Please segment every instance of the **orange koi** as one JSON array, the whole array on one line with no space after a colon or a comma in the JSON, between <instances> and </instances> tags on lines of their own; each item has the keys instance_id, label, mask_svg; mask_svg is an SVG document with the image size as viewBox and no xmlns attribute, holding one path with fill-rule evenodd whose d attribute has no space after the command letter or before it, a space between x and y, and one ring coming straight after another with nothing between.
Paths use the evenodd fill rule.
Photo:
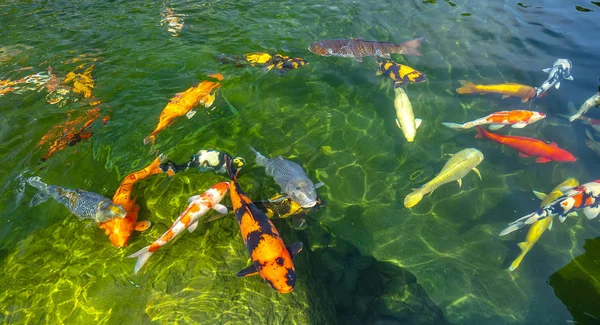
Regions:
<instances>
[{"instance_id":1,"label":"orange koi","mask_svg":"<svg viewBox=\"0 0 600 325\"><path fill-rule=\"evenodd\" d=\"M154 131L147 137L143 140L144 144L154 143L156 138L156 134L165 128L170 124L178 117L185 115L191 118L196 112L191 110L201 102L206 107L210 107L216 98L214 92L220 88L220 83L211 81L203 81L197 85L199 86L189 88L185 92L176 94L162 111L159 118L159 122ZM209 76L218 80L221 81L224 77L220 74L209 75Z\"/></svg>"},{"instance_id":2,"label":"orange koi","mask_svg":"<svg viewBox=\"0 0 600 325\"><path fill-rule=\"evenodd\" d=\"M273 288L282 293L288 293L293 290L296 280L296 274L292 259L302 248L302 242L298 242L286 247L279 233L273 224L262 211L258 209L248 196L241 189L237 181L237 175L239 168L234 174L231 161L227 156L228 161L226 165L230 179L230 196L235 216L241 232L242 238L252 261L251 265L236 274L241 277L258 274Z\"/></svg>"},{"instance_id":3,"label":"orange koi","mask_svg":"<svg viewBox=\"0 0 600 325\"><path fill-rule=\"evenodd\" d=\"M60 124L56 125L43 136L38 143L38 148L49 142L52 142L48 150L41 160L45 161L51 157L55 152L63 149L68 146L72 146L83 140L90 138L94 134L88 130L94 121L100 117L100 107L95 107L85 112L85 114L71 119L71 112L67 112L67 120ZM83 126L79 126L83 123Z\"/></svg>"},{"instance_id":4,"label":"orange koi","mask_svg":"<svg viewBox=\"0 0 600 325\"><path fill-rule=\"evenodd\" d=\"M481 94L492 93L498 93L503 95L503 99L512 96L521 98L522 102L526 102L533 97L535 93L535 89L529 86L513 83L498 84L488 85L477 85L465 80L459 80L462 86L455 91L460 94L472 94L477 93Z\"/></svg>"},{"instance_id":5,"label":"orange koi","mask_svg":"<svg viewBox=\"0 0 600 325\"><path fill-rule=\"evenodd\" d=\"M543 113L533 111L521 110L513 110L511 111L504 111L496 112L484 117L462 124L447 122L442 122L443 125L453 129L468 129L477 126L488 124L490 124L490 130L496 130L501 128L505 125L512 125L512 128L522 128L529 124L534 123L544 118L547 116Z\"/></svg>"},{"instance_id":6,"label":"orange koi","mask_svg":"<svg viewBox=\"0 0 600 325\"><path fill-rule=\"evenodd\" d=\"M539 158L535 159L537 163L545 163L550 161L567 162L575 162L576 158L572 154L565 150L560 148L553 142L549 144L546 143L537 139L519 136L505 136L489 132L480 126L476 126L478 133L474 138L486 138L513 148L519 151L521 157L525 157L534 156Z\"/></svg>"},{"instance_id":7,"label":"orange koi","mask_svg":"<svg viewBox=\"0 0 600 325\"><path fill-rule=\"evenodd\" d=\"M186 229L191 233L197 228L199 219L212 209L214 209L220 213L227 214L227 208L219 203L225 195L229 187L229 183L222 182L215 185L200 195L193 196L189 200L189 204L187 208L177 219L169 229L158 239L150 245L143 248L137 252L128 256L128 258L138 258L134 270L135 274L159 248L165 245Z\"/></svg>"},{"instance_id":8,"label":"orange koi","mask_svg":"<svg viewBox=\"0 0 600 325\"><path fill-rule=\"evenodd\" d=\"M136 198L131 198L131 194L133 187L136 182L145 178L151 175L162 173L162 170L159 168L162 156L157 158L148 166L140 170L131 173L124 178L119 188L116 192L112 199L113 203L122 206L128 214L122 219L113 219L109 221L100 223L99 228L104 229L112 244L118 247L125 247L131 235L134 230L143 231L150 227L150 221L143 221L137 222L139 206L135 204Z\"/></svg>"}]
</instances>

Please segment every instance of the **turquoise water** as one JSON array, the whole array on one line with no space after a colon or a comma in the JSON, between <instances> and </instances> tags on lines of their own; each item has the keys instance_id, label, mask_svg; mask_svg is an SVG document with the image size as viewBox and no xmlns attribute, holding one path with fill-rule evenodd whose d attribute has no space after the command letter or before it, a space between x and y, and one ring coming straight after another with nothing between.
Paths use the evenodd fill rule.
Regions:
<instances>
[{"instance_id":1,"label":"turquoise water","mask_svg":"<svg viewBox=\"0 0 600 325\"><path fill-rule=\"evenodd\" d=\"M454 324L536 324L593 323L597 310L576 310L577 300L561 298L591 295L569 282L551 281L567 265L577 265L567 278L593 279L591 264L576 264L578 255L599 256L598 246L583 244L599 235L598 221L572 217L545 234L514 273L506 270L519 251L517 244L525 238L525 231L501 238L497 235L507 224L540 206L531 190L546 192L569 176L583 183L598 178L598 157L584 145L584 123L564 120L569 100L578 106L597 90L599 45L597 38L599 5L588 1L520 3L504 1L350 1L328 2L308 0L301 3L289 1L90 2L5 1L0 6L0 80L16 79L51 68L61 78L81 64L94 65L94 97L101 101L101 116L110 115L109 124L92 123L93 137L57 152L44 163L40 160L47 150L36 145L50 128L65 121L68 111L81 114L92 107L76 94L62 106L47 103L47 90L10 93L0 97L0 288L0 321L7 323L228 323L253 322L275 324L375 323ZM151 230L134 235L126 249L115 248L97 226L78 220L54 201L31 208L27 204L36 192L30 187L20 194L18 174L38 175L47 183L93 191L111 198L124 176L149 164L156 157L141 141L153 130L168 99L218 72L225 76L212 109L201 109L191 120L183 117L159 134L155 148L175 161L184 161L200 149L214 148L247 158L239 184L255 201L274 196L280 188L254 162L249 144L268 156L281 155L301 164L313 181L326 183L316 191L328 204L309 216L305 230L293 231L285 219L275 223L288 244L302 238L306 249L297 257L298 285L291 295L278 294L257 277L238 279L234 274L248 265L248 257L233 218L224 218L202 226L158 251L138 275L133 275L134 260L124 257L149 244L164 232L184 209L188 198L225 179L222 175L189 171L167 180L165 174L152 177L136 184L141 219L153 221ZM473 138L474 131L455 132L440 125L443 121L465 122L502 109L527 108L517 98L501 99L500 95L458 95L454 90L462 79L483 83L516 82L532 86L540 85L547 76L540 70L550 67L557 57L572 60L574 81L567 81L533 105L549 117L526 128L498 131L553 141L574 154L579 162L538 164L492 142ZM406 86L416 116L424 120L413 143L407 143L394 122L392 82L375 75L377 64L367 57L362 64L350 59L315 56L306 49L314 40L355 37L399 43L422 35L427 39L421 47L424 57L394 56L395 60L427 73L427 83ZM447 154L471 147L479 148L486 158L479 167L483 180L471 173L464 178L461 190L456 184L446 184L411 210L402 205L409 191L430 179L444 166ZM236 55L259 51L308 59L309 65L282 75L257 68L218 64L219 54ZM160 23L165 6L182 16L185 25L176 38Z\"/></svg>"}]
</instances>

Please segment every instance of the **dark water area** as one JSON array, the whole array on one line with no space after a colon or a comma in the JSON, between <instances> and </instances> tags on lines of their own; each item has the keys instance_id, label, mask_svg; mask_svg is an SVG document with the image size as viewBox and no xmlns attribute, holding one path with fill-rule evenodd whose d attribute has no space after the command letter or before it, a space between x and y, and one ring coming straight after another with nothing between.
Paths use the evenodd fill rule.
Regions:
<instances>
[{"instance_id":1,"label":"dark water area","mask_svg":"<svg viewBox=\"0 0 600 325\"><path fill-rule=\"evenodd\" d=\"M0 2L0 87L34 74L42 81L27 78L0 97L0 323L80 323L324 324L593 324L600 318L595 307L600 295L596 261L600 255L598 218L572 217L545 232L515 271L506 270L521 251L517 244L525 240L526 229L501 238L497 234L509 223L537 209L540 203L531 190L547 193L569 176L583 184L599 178L599 156L587 147L585 130L595 131L581 120L568 123L569 101L577 108L599 89L600 3L587 1L337 1L165 1L58 2L17 0ZM28 204L37 191L21 184L22 176L39 176L44 182L112 197L125 176L150 164L160 152L174 161L186 161L200 149L218 149L246 159L238 182L254 201L265 200L280 192L280 187L257 166L250 145L271 158L280 155L301 165L313 182L324 182L317 192L327 205L310 213L301 229L294 229L292 218L273 221L287 245L301 239L305 248L296 258L297 284L292 294L279 294L258 277L237 278L235 274L250 263L233 216L205 223L157 251L137 275L132 272L136 260L125 258L160 237L186 207L189 198L228 178L222 174L189 170L169 178L164 174L148 177L135 185L140 220L151 220L152 228L134 233L126 247L117 249L93 222L78 219L53 199L31 208ZM520 158L515 150L475 136L475 130L456 131L443 126L441 122L466 122L500 110L528 109L530 104L496 94L460 95L455 90L463 79L479 84L518 83L535 87L545 82L547 69L559 58L571 59L574 81L564 80L530 107L548 117L522 129L502 128L494 133L532 137L555 143L577 157L576 163L535 163L534 158ZM352 38L398 43L423 36L422 57L392 54L393 60L426 73L428 82L405 86L416 117L424 120L410 144L396 125L392 80L376 75L377 63L368 56L361 63L350 58L317 56L307 49L314 40ZM195 117L180 117L158 134L153 150L142 142L157 124L160 113L173 97L216 73L224 75L211 108L199 105ZM483 179L467 173L460 188L455 182L444 185L409 210L402 203L411 190L434 178L452 154L466 148L477 148L486 157L478 167ZM306 59L310 64L284 73L249 65L221 64L219 55L242 56L255 51ZM50 129L63 140L70 131L80 131L48 157L53 141L41 142ZM69 79L74 73L83 76L94 78L90 96ZM51 92L48 66L61 83ZM181 30L169 30L167 18L183 24ZM600 110L593 108L585 115L600 120Z\"/></svg>"}]
</instances>

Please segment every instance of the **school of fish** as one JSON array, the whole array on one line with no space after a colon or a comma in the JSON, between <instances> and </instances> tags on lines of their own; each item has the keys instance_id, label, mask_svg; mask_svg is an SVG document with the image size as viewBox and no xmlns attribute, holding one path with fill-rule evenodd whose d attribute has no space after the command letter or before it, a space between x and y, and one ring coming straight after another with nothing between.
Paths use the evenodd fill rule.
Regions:
<instances>
[{"instance_id":1,"label":"school of fish","mask_svg":"<svg viewBox=\"0 0 600 325\"><path fill-rule=\"evenodd\" d=\"M92 220L103 230L113 245L121 248L127 246L134 231L144 231L153 224L148 220L137 221L140 208L133 193L135 183L153 175L166 174L168 179L192 168L198 168L198 172L213 171L217 174L226 174L228 180L215 184L202 193L189 198L188 204L166 232L153 242L127 257L137 259L133 270L136 275L155 252L182 234L187 229L191 234L200 225L226 216L229 210L221 203L229 191L229 201L251 264L236 274L240 277L258 274L271 287L281 293L293 292L297 279L293 258L303 249L302 241L287 245L271 220L292 217L293 228L298 229L306 225L306 215L324 205L316 190L324 183L314 184L302 164L280 156L270 159L251 147L257 166L264 167L266 176L272 178L281 190L267 201L253 201L237 181L243 166L247 165L246 160L216 149L201 149L186 162L179 165L160 154L146 166L124 177L112 200L100 194L79 189L74 190L44 183L38 176L22 178L21 186L29 185L37 190L30 203L31 208L52 197L78 218ZM365 57L373 57L377 66L377 75L387 77L382 83L393 82L395 123L409 146L415 146L419 128L423 129L423 121L415 116L414 108L406 91L409 85L427 82L426 73L392 60L392 55L424 56L420 50L424 36L400 43L368 41L359 38L316 40L307 48L311 53L324 57L352 58L361 63ZM75 114L67 113L67 121L57 125L44 136L38 145L51 144L46 154L40 159L44 162L57 152L92 136L91 126L101 115L99 101L92 95L95 84L92 74L95 64L81 64L61 79L51 69L12 80L0 80L0 96L45 88L49 93L48 104L59 103L67 93L72 92L97 107ZM521 251L508 269L514 271L546 230L551 228L554 215L561 221L581 210L588 219L595 219L600 213L600 179L580 185L576 179L570 178L556 186L549 194L533 191L542 201L539 209L509 224L498 236L504 236L531 224L525 240L518 244ZM516 150L521 158L535 157L537 163L578 161L575 156L555 143L531 137L499 134L487 131L483 125L494 131L509 125L512 129L522 129L546 118L546 113L523 109L494 111L465 123L444 122L440 124L455 130L477 129L476 138L488 139ZM456 94L501 94L502 98L517 97L531 105L553 89L559 89L562 80L573 80L571 60L558 58L551 67L542 71L548 75L539 87L532 87L516 83L479 84L459 79ZM212 107L224 76L218 72L170 99L159 115L157 125L143 140L144 144L154 145L160 132L184 115L192 119L197 105ZM483 152L475 148L464 148L451 156L437 175L405 196L404 203L405 208L414 208L427 194L431 194L445 184L457 181L460 191L463 178L472 170L482 179L477 167L485 161ZM310 63L302 58L263 52L253 52L240 55L219 55L216 61L241 66L260 66L267 72L274 69L280 74L306 66ZM582 121L600 132L600 120L585 116L593 109L600 107L600 86L597 93L586 99L577 111L571 101L568 106L568 122ZM183 15L175 14L171 8L165 7L160 24L168 24L167 31L173 36L179 36L184 26ZM600 144L587 129L585 144L600 157ZM483 148L493 150L488 144L482 143ZM108 114L102 120L106 125Z\"/></svg>"}]
</instances>

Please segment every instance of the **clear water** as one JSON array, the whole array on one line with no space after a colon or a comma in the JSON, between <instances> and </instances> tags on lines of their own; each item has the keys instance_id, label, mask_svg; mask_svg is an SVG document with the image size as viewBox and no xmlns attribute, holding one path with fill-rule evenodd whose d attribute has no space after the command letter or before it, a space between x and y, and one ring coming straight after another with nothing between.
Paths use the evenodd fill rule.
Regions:
<instances>
[{"instance_id":1,"label":"clear water","mask_svg":"<svg viewBox=\"0 0 600 325\"><path fill-rule=\"evenodd\" d=\"M557 116L566 113L568 100L578 106L598 89L598 3L583 1L520 3L505 1L300 1L170 1L165 3L140 1L75 1L69 3L19 0L0 3L0 79L13 79L51 67L61 77L80 64L67 61L84 55L94 58L95 97L102 101L102 115L110 114L109 125L93 124L93 138L57 152L45 162L39 161L46 151L35 146L46 131L65 120L68 111L82 112L90 108L82 100L61 106L47 104L45 91L0 96L0 320L5 323L242 323L395 323L435 324L442 318L453 324L563 324L573 321L576 302L559 299L547 279L584 252L592 261L599 256L598 245L582 245L600 233L598 222L573 217L545 234L515 272L505 270L519 252L516 244L524 239L525 230L502 239L496 235L507 223L534 210L539 204L530 190L547 191L569 176L585 182L598 178L598 157L584 145L584 125ZM249 263L234 218L223 218L183 236L154 255L139 275L133 275L134 260L124 258L161 235L186 205L187 199L225 178L211 173L186 172L169 181L161 174L136 184L141 218L153 221L153 228L133 238L125 249L114 248L98 227L76 219L54 201L31 208L27 204L36 191L29 187L20 195L17 176L22 173L41 176L47 183L112 195L125 175L150 163L155 157L141 141L154 129L158 116L170 98L218 71L225 76L213 110L202 109L191 119L182 118L159 134L156 148L176 161L184 161L201 148L214 148L245 157L248 163L239 182L255 201L271 197L280 189L254 162L249 145L270 156L281 155L302 164L312 179L327 184L317 191L328 205L310 216L306 230L293 232L285 220L276 223L288 244L302 238L306 248L297 259L298 286L291 295L278 294L257 277L238 279L234 274ZM456 132L440 125L444 121L466 121L500 110L527 107L518 100L492 95L457 96L458 79L486 83L518 82L536 87L546 78L541 71L559 57L572 60L574 81L567 81L534 104L549 117L522 130L502 130L555 142L579 158L578 162L537 164L517 157L515 150L474 138L474 132ZM424 120L414 143L407 143L394 122L392 83L375 75L376 62L314 56L306 47L318 39L360 37L364 39L398 42L421 36L428 38L422 47L423 57L394 57L426 73L429 81L406 88L417 116ZM484 181L467 174L460 190L456 184L445 185L412 209L403 208L403 197L437 173L448 159L442 155L469 147L479 148L486 158L479 167ZM387 284L367 303L359 299L370 272L352 272L352 261L364 258L383 263L374 269L413 275L429 306L409 302L406 293L394 292ZM311 64L282 76L256 68L221 65L214 58L220 54L239 55L257 50L305 58ZM184 16L185 25L179 37L172 37L160 21L165 6ZM390 307L410 306L411 319L373 308L377 301L388 301ZM333 243L353 252L332 265L324 248ZM328 267L328 280L346 284L351 295L329 292L322 269ZM572 297L591 294L566 282L556 289ZM593 264L583 263L572 276L594 278ZM342 310L356 312L359 318L344 319ZM593 323L593 318L576 318L579 323ZM579 310L600 317L596 310ZM30 65L33 70L14 72Z\"/></svg>"}]
</instances>

